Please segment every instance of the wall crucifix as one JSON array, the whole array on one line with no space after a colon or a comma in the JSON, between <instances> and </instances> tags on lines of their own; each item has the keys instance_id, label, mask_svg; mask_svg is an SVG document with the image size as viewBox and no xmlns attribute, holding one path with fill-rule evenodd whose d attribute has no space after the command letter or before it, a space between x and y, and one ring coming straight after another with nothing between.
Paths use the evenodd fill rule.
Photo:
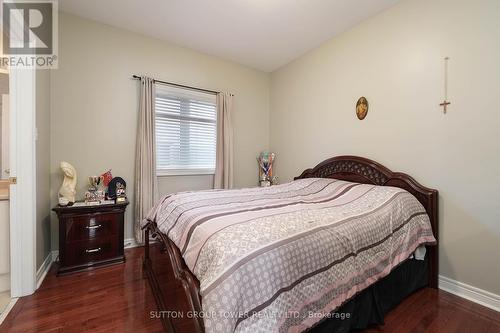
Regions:
<instances>
[{"instance_id":1,"label":"wall crucifix","mask_svg":"<svg viewBox=\"0 0 500 333\"><path fill-rule=\"evenodd\" d=\"M443 113L446 114L448 105L452 104L449 102L447 96L448 98L448 65L449 57L445 57L444 60L444 100L443 102L439 104L442 108L443 106Z\"/></svg>"}]
</instances>

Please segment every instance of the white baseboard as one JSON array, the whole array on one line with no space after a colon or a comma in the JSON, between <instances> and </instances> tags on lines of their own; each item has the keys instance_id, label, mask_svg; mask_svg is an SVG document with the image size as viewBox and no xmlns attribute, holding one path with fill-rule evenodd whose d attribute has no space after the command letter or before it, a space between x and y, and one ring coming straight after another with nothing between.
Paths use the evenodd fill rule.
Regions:
<instances>
[{"instance_id":1,"label":"white baseboard","mask_svg":"<svg viewBox=\"0 0 500 333\"><path fill-rule=\"evenodd\" d=\"M59 250L53 250L51 253L52 257L52 261L55 262L59 261L58 260L59 254Z\"/></svg>"},{"instance_id":2,"label":"white baseboard","mask_svg":"<svg viewBox=\"0 0 500 333\"><path fill-rule=\"evenodd\" d=\"M0 274L0 292L4 292L5 291L10 290L10 277L11 279L10 273L6 273L4 274Z\"/></svg>"},{"instance_id":3,"label":"white baseboard","mask_svg":"<svg viewBox=\"0 0 500 333\"><path fill-rule=\"evenodd\" d=\"M19 298L12 298L11 300L4 310L0 314L0 325L1 325L7 316L14 306L18 299Z\"/></svg>"},{"instance_id":4,"label":"white baseboard","mask_svg":"<svg viewBox=\"0 0 500 333\"><path fill-rule=\"evenodd\" d=\"M124 239L124 247L125 249L138 247L143 245L137 243L134 238Z\"/></svg>"},{"instance_id":5,"label":"white baseboard","mask_svg":"<svg viewBox=\"0 0 500 333\"><path fill-rule=\"evenodd\" d=\"M36 289L38 289L42 283L50 268L54 260L53 261L53 256L52 252L49 252L44 261L38 270L36 274Z\"/></svg>"},{"instance_id":6,"label":"white baseboard","mask_svg":"<svg viewBox=\"0 0 500 333\"><path fill-rule=\"evenodd\" d=\"M460 297L467 299L471 301L487 307L496 311L500 312L500 295L495 294L466 284L440 275L439 278L439 289L446 291Z\"/></svg>"}]
</instances>

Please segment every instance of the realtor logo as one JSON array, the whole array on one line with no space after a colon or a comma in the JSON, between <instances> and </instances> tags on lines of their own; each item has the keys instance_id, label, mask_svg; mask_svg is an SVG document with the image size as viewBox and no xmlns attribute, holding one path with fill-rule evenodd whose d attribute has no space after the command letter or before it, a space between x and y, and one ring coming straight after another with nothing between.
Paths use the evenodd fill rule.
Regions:
<instances>
[{"instance_id":1,"label":"realtor logo","mask_svg":"<svg viewBox=\"0 0 500 333\"><path fill-rule=\"evenodd\" d=\"M15 67L55 68L57 59L56 53L57 47L57 2L48 0L42 1L18 0L4 0L2 5L3 48L2 46L3 56L1 60L1 65Z\"/></svg>"}]
</instances>

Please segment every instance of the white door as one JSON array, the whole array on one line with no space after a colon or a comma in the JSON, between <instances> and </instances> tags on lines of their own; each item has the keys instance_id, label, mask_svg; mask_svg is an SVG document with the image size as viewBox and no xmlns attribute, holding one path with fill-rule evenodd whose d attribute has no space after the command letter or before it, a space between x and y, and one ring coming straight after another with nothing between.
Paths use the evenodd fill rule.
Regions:
<instances>
[{"instance_id":1,"label":"white door","mask_svg":"<svg viewBox=\"0 0 500 333\"><path fill-rule=\"evenodd\" d=\"M36 288L36 261L35 257L36 241L35 233L36 215L36 169L35 128L36 74L34 70L26 69L11 69L9 78L10 112L10 148L9 163L11 184L10 189L10 245L11 297L18 297L25 296L33 293Z\"/></svg>"}]
</instances>

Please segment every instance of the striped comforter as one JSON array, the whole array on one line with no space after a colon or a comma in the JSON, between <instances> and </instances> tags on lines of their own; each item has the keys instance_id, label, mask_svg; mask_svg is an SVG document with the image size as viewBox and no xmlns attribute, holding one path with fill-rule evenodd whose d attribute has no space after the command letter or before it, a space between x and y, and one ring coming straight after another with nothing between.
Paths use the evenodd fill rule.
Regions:
<instances>
[{"instance_id":1,"label":"striped comforter","mask_svg":"<svg viewBox=\"0 0 500 333\"><path fill-rule=\"evenodd\" d=\"M388 274L397 265L409 257L419 245L435 243L428 217L422 205L410 194L403 189L353 183L332 179L308 178L272 187L231 190L217 190L180 193L163 197L146 219L152 222L178 246L188 267L199 280L206 332L301 332L315 325L351 297Z\"/></svg>"}]
</instances>

